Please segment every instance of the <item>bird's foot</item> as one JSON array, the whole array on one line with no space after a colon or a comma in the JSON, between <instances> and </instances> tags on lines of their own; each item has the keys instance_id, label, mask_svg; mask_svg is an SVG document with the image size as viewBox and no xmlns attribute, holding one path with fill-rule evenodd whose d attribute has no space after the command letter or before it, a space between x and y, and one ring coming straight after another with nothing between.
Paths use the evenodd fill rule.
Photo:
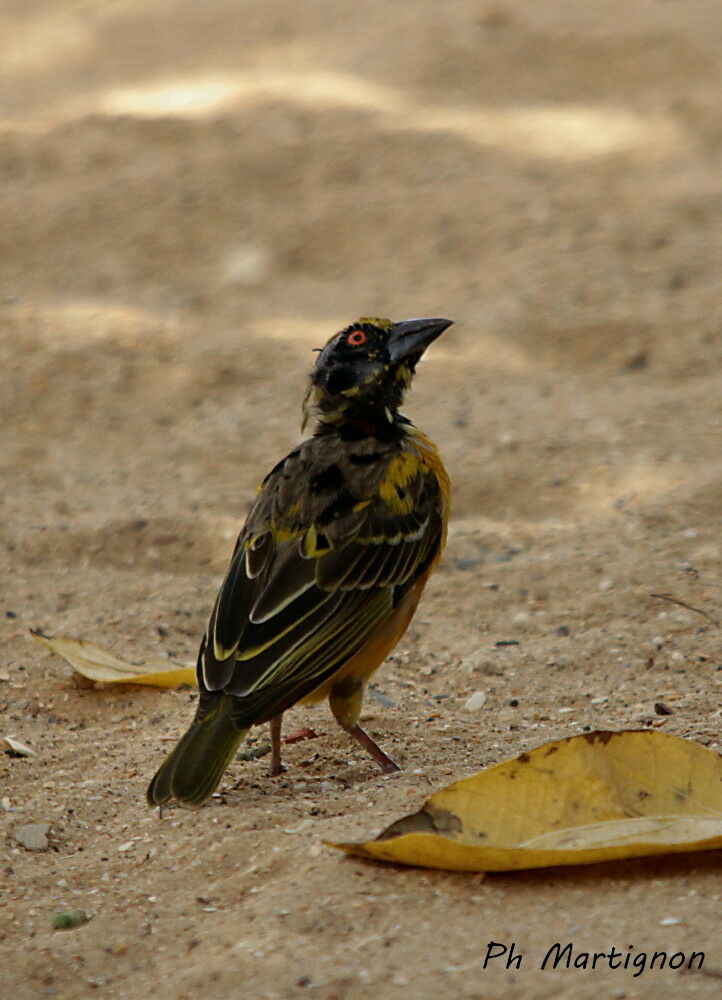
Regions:
<instances>
[{"instance_id":1,"label":"bird's foot","mask_svg":"<svg viewBox=\"0 0 722 1000\"><path fill-rule=\"evenodd\" d=\"M394 773L402 770L391 757L383 751L373 739L357 724L353 726L342 726L345 730L357 740L361 745L377 762L384 773Z\"/></svg>"}]
</instances>

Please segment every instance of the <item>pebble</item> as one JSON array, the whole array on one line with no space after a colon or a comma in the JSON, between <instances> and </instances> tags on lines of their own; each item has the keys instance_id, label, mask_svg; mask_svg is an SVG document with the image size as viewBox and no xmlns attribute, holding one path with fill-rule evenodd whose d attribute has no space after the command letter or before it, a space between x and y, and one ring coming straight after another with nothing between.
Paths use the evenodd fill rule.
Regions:
<instances>
[{"instance_id":1,"label":"pebble","mask_svg":"<svg viewBox=\"0 0 722 1000\"><path fill-rule=\"evenodd\" d=\"M314 822L311 818L307 818L302 820L298 825L292 828L286 828L282 831L286 834L296 834L300 832L308 829L313 826Z\"/></svg>"},{"instance_id":2,"label":"pebble","mask_svg":"<svg viewBox=\"0 0 722 1000\"><path fill-rule=\"evenodd\" d=\"M614 581L607 579L600 581L599 586L599 591L607 591L612 589L614 585Z\"/></svg>"},{"instance_id":3,"label":"pebble","mask_svg":"<svg viewBox=\"0 0 722 1000\"><path fill-rule=\"evenodd\" d=\"M255 759L259 759L267 755L271 752L271 744L267 741L261 741L257 746L249 747L241 751L236 754L236 759L240 761L250 761Z\"/></svg>"},{"instance_id":4,"label":"pebble","mask_svg":"<svg viewBox=\"0 0 722 1000\"><path fill-rule=\"evenodd\" d=\"M6 751L10 756L21 757L26 757L34 755L35 751L21 742L10 736L5 736L3 739Z\"/></svg>"},{"instance_id":5,"label":"pebble","mask_svg":"<svg viewBox=\"0 0 722 1000\"><path fill-rule=\"evenodd\" d=\"M393 708L397 707L395 702L384 694L369 686L368 692L369 696L373 698L383 706L389 708Z\"/></svg>"},{"instance_id":6,"label":"pebble","mask_svg":"<svg viewBox=\"0 0 722 1000\"><path fill-rule=\"evenodd\" d=\"M658 650L662 648L664 644L664 640L662 636L657 636L652 639L652 645Z\"/></svg>"},{"instance_id":7,"label":"pebble","mask_svg":"<svg viewBox=\"0 0 722 1000\"><path fill-rule=\"evenodd\" d=\"M51 921L51 928L57 930L67 930L74 929L88 923L91 918L83 909L76 909L69 911L59 912L54 915Z\"/></svg>"},{"instance_id":8,"label":"pebble","mask_svg":"<svg viewBox=\"0 0 722 1000\"><path fill-rule=\"evenodd\" d=\"M680 924L681 922L680 918L674 917L666 917L659 921L660 926L672 926Z\"/></svg>"},{"instance_id":9,"label":"pebble","mask_svg":"<svg viewBox=\"0 0 722 1000\"><path fill-rule=\"evenodd\" d=\"M487 697L486 693L483 691L477 691L468 698L463 707L467 711L476 711L480 709L485 705Z\"/></svg>"},{"instance_id":10,"label":"pebble","mask_svg":"<svg viewBox=\"0 0 722 1000\"><path fill-rule=\"evenodd\" d=\"M20 845L28 850L35 851L44 851L49 849L49 843L47 836L51 825L47 823L31 823L15 829L14 838Z\"/></svg>"},{"instance_id":11,"label":"pebble","mask_svg":"<svg viewBox=\"0 0 722 1000\"><path fill-rule=\"evenodd\" d=\"M662 716L669 716L674 714L673 710L663 702L659 701L654 704L654 710L657 715Z\"/></svg>"}]
</instances>

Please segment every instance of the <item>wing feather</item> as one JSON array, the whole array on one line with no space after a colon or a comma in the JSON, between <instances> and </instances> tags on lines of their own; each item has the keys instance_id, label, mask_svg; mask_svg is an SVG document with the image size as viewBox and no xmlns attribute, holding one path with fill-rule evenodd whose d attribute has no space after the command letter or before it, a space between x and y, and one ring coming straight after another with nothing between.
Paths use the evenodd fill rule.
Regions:
<instances>
[{"instance_id":1,"label":"wing feather","mask_svg":"<svg viewBox=\"0 0 722 1000\"><path fill-rule=\"evenodd\" d=\"M437 479L423 462L405 458L404 469L415 469L404 481L402 490L376 487L371 496L354 497L349 488L339 489L336 475L314 480L334 483L338 521L328 522L329 495L317 496L308 471L313 465L301 452L296 497L292 502L288 492L291 470L284 466L266 479L241 537L212 614L200 677L206 688L232 694L237 725L254 724L278 714L320 686L359 650L389 614L405 592L434 559L441 545L443 500ZM315 521L313 511L322 512L322 522Z\"/></svg>"},{"instance_id":2,"label":"wing feather","mask_svg":"<svg viewBox=\"0 0 722 1000\"><path fill-rule=\"evenodd\" d=\"M392 606L391 591L379 589L369 601L367 596L350 616L337 614L326 625L320 636L310 635L287 662L280 660L273 673L249 695L236 701L233 720L240 726L266 721L289 708L328 679L361 647L368 636L388 615Z\"/></svg>"}]
</instances>

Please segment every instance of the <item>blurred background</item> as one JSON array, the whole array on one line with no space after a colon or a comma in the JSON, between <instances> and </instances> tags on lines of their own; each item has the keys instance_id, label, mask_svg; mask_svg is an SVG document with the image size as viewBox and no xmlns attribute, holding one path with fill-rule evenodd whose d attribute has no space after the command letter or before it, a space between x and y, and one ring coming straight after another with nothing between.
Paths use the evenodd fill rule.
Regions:
<instances>
[{"instance_id":1,"label":"blurred background","mask_svg":"<svg viewBox=\"0 0 722 1000\"><path fill-rule=\"evenodd\" d=\"M679 461L712 458L692 396L720 354L720 9L716 0L575 3L541 2L290 3L160 0L7 2L0 13L0 212L0 318L4 332L3 418L18 434L2 458L48 476L74 509L90 500L75 484L90 475L93 497L118 513L147 508L139 484L163 508L173 491L222 513L293 440L310 350L358 315L448 315L458 323L435 350L411 406L442 440L457 483L457 515L554 512L580 501L582 465L587 465L585 504L604 489L666 490L689 478ZM661 433L673 435L666 455L655 453ZM543 482L555 477L566 481L545 498Z\"/></svg>"},{"instance_id":2,"label":"blurred background","mask_svg":"<svg viewBox=\"0 0 722 1000\"><path fill-rule=\"evenodd\" d=\"M66 667L27 642L27 626L93 639L132 659L151 654L191 661L245 510L260 477L295 444L311 350L358 316L449 316L456 321L421 366L406 412L439 442L455 488L449 551L411 630L378 682L400 709L380 714L375 730L384 745L403 760L460 771L560 733L560 726L646 725L660 699L673 709L666 728L716 745L720 635L702 616L648 597L660 591L719 615L722 411L722 224L722 10L718 0L414 0L303 0L3 0L0 10L0 403L6 672L0 695L18 738L43 745L45 776L69 766L106 788L108 762L95 759L100 742L126 780L119 802L83 805L85 821L118 832L128 815L141 815L144 780L188 715L188 694L134 693L114 702L68 688ZM488 693L473 760L467 755L468 717L456 713L476 688ZM29 810L33 801L16 762L8 778ZM306 779L324 782L330 770L327 745ZM424 698L438 698L437 723L416 728L430 713ZM350 752L341 734L327 737L343 762ZM69 840L85 836L67 819ZM314 802L334 797L318 785ZM249 789L239 794L253 817ZM369 778L360 760L351 775Z\"/></svg>"},{"instance_id":3,"label":"blurred background","mask_svg":"<svg viewBox=\"0 0 722 1000\"><path fill-rule=\"evenodd\" d=\"M231 534L259 475L294 443L310 350L359 315L448 315L457 321L424 365L409 411L441 441L456 487L455 517L556 519L607 516L622 496L662 505L671 497L719 492L719 401L722 126L720 120L722 17L717 0L572 3L540 2L291 3L161 0L7 2L0 13L0 321L3 331L1 413L7 436L2 458L12 487L4 500L23 533L47 523L58 503L74 524L55 539L63 553L86 515L100 562L130 559L120 527L142 517L190 518L180 535L214 536L196 515L228 517ZM156 551L159 570L171 554L144 542L138 552ZM51 563L57 546L45 535L38 543Z\"/></svg>"}]
</instances>

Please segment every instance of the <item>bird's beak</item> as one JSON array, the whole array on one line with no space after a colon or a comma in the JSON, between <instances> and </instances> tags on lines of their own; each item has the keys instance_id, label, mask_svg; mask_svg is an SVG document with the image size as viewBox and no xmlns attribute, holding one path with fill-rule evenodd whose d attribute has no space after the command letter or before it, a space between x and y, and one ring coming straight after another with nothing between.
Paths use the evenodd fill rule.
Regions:
<instances>
[{"instance_id":1,"label":"bird's beak","mask_svg":"<svg viewBox=\"0 0 722 1000\"><path fill-rule=\"evenodd\" d=\"M402 321L394 324L390 333L388 344L392 364L411 357L418 359L433 341L451 325L454 321L438 318L423 318Z\"/></svg>"}]
</instances>

